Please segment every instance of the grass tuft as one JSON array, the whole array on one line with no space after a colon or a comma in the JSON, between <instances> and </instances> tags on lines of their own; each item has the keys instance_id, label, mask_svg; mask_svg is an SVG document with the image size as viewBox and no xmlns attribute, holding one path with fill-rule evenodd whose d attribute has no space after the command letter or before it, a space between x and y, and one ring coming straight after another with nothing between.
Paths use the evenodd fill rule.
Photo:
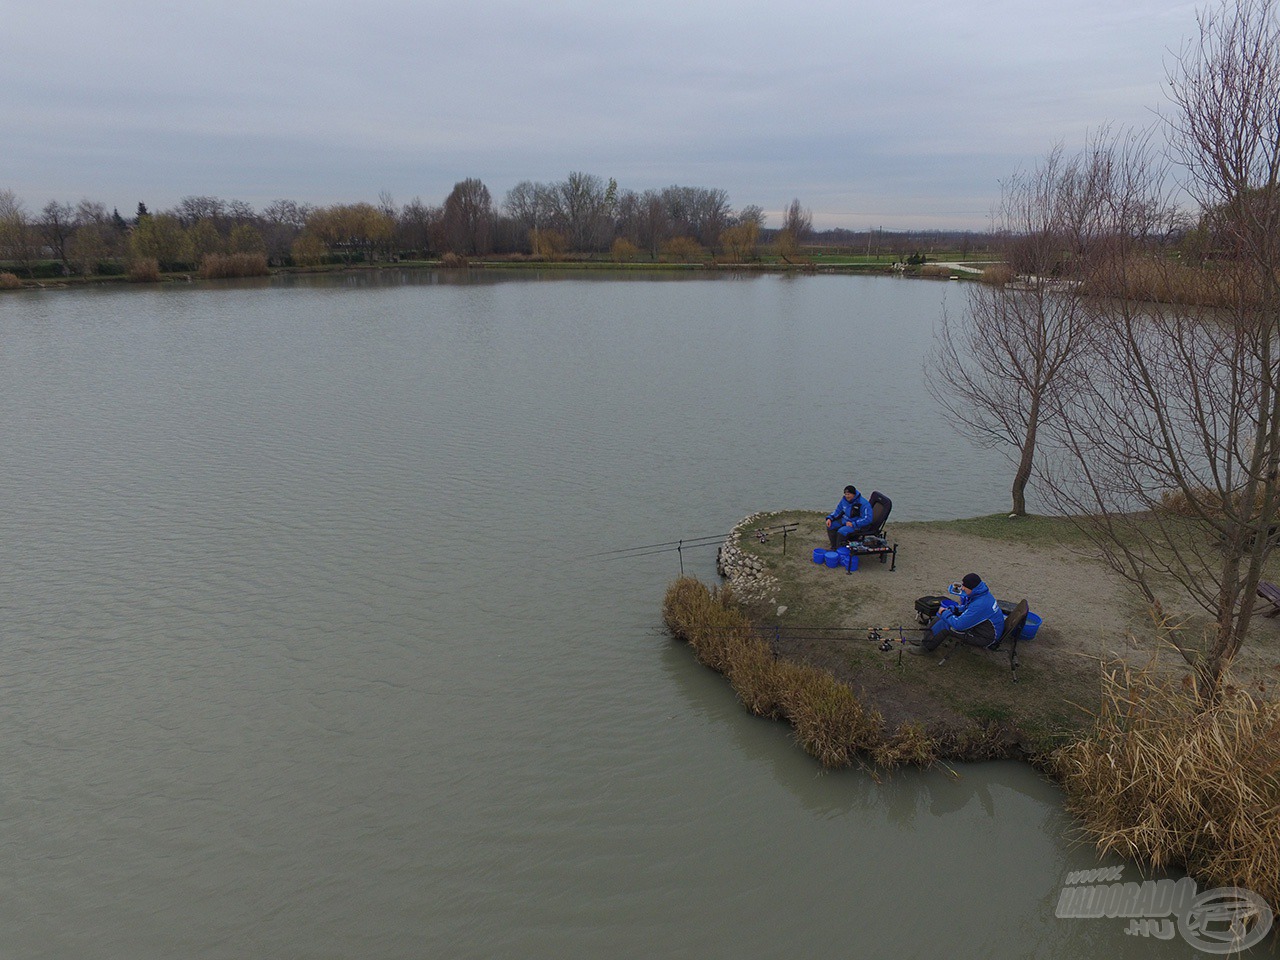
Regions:
<instances>
[{"instance_id":1,"label":"grass tuft","mask_svg":"<svg viewBox=\"0 0 1280 960\"><path fill-rule=\"evenodd\" d=\"M894 736L877 745L872 752L873 759L880 766L891 769L906 764L924 767L932 765L937 759L937 743L926 731L923 726L917 723L907 723L902 725Z\"/></svg>"}]
</instances>

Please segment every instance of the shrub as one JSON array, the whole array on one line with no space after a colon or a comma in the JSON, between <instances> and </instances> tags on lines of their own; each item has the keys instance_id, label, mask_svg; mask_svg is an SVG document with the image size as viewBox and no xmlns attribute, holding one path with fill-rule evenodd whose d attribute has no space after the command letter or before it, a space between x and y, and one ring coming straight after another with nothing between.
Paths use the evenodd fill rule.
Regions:
<instances>
[{"instance_id":1,"label":"shrub","mask_svg":"<svg viewBox=\"0 0 1280 960\"><path fill-rule=\"evenodd\" d=\"M530 231L529 238L532 255L537 260L558 261L564 259L568 246L567 237L559 231L547 229L535 229Z\"/></svg>"},{"instance_id":2,"label":"shrub","mask_svg":"<svg viewBox=\"0 0 1280 960\"><path fill-rule=\"evenodd\" d=\"M127 273L127 277L130 282L156 282L161 279L158 261L154 258L141 258L130 261Z\"/></svg>"},{"instance_id":3,"label":"shrub","mask_svg":"<svg viewBox=\"0 0 1280 960\"><path fill-rule=\"evenodd\" d=\"M236 253L227 255L221 254L207 254L200 264L199 277L206 279L217 279L241 277L267 276L270 272L265 254Z\"/></svg>"},{"instance_id":4,"label":"shrub","mask_svg":"<svg viewBox=\"0 0 1280 960\"><path fill-rule=\"evenodd\" d=\"M0 289L19 289L23 286L20 280L15 274L8 272L4 272L0 274Z\"/></svg>"},{"instance_id":5,"label":"shrub","mask_svg":"<svg viewBox=\"0 0 1280 960\"><path fill-rule=\"evenodd\" d=\"M611 255L615 262L622 263L636 260L640 252L639 248L634 244L625 238L618 238L614 242L611 248Z\"/></svg>"},{"instance_id":6,"label":"shrub","mask_svg":"<svg viewBox=\"0 0 1280 960\"><path fill-rule=\"evenodd\" d=\"M1220 520L1225 517L1223 496L1217 492L1206 488L1198 488L1189 496L1183 489L1167 490L1160 494L1160 509L1171 515L1193 518L1206 516L1212 520ZM1260 520L1264 515L1267 491L1264 484L1260 484L1254 496L1253 513ZM1243 514L1247 506L1242 490L1236 490L1228 503Z\"/></svg>"},{"instance_id":7,"label":"shrub","mask_svg":"<svg viewBox=\"0 0 1280 960\"><path fill-rule=\"evenodd\" d=\"M794 664L776 659L766 644L757 638L752 646L742 650L739 656L730 663L727 673L734 689L744 706L754 715L777 720L787 719L786 705L794 697L796 689L804 680L802 669Z\"/></svg>"},{"instance_id":8,"label":"shrub","mask_svg":"<svg viewBox=\"0 0 1280 960\"><path fill-rule=\"evenodd\" d=\"M290 252L292 260L299 266L305 267L321 265L328 258L328 247L320 238L309 232L305 231L292 242Z\"/></svg>"},{"instance_id":9,"label":"shrub","mask_svg":"<svg viewBox=\"0 0 1280 960\"><path fill-rule=\"evenodd\" d=\"M661 255L663 260L683 262L702 262L706 256L706 251L692 237L675 237L663 243L661 247Z\"/></svg>"}]
</instances>

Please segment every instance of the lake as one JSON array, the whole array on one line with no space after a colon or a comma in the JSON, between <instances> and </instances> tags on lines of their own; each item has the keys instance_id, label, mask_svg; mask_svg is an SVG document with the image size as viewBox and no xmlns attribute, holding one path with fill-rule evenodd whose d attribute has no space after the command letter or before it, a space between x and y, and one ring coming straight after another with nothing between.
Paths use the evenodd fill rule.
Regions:
<instances>
[{"instance_id":1,"label":"lake","mask_svg":"<svg viewBox=\"0 0 1280 960\"><path fill-rule=\"evenodd\" d=\"M27 958L508 958L865 956L1090 957L1193 956L1190 946L1126 936L1122 920L1056 920L1053 913L1068 872L1097 866L1052 785L1017 763L900 773L878 782L862 770L824 773L793 744L787 727L749 717L726 685L661 630L660 599L680 570L714 581L714 548L608 561L599 552L719 534L758 509L832 509L846 482L893 496L895 520L979 515L1007 508L1010 469L1001 456L961 440L924 391L921 364L941 310L964 311L962 285L871 276L630 277L389 272L218 284L22 292L0 296L0 610L0 757L7 868L0 872L0 955Z\"/></svg>"}]
</instances>

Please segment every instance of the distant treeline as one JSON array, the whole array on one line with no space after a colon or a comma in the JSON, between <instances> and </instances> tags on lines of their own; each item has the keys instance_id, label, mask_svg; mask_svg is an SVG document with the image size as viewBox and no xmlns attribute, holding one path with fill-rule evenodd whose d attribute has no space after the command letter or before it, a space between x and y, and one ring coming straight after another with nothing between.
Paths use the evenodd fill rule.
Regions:
<instances>
[{"instance_id":1,"label":"distant treeline","mask_svg":"<svg viewBox=\"0 0 1280 960\"><path fill-rule=\"evenodd\" d=\"M751 204L735 211L723 189L679 186L639 192L620 189L616 181L577 171L557 183L520 182L498 204L480 179L460 180L440 205L416 198L400 206L385 192L376 201L318 206L281 199L258 211L248 203L208 196L187 196L171 209L153 212L141 201L129 217L88 198L75 203L52 200L34 213L10 190L0 190L0 264L23 276L96 275L200 269L216 257L215 270L226 270L229 263L261 263L276 267L383 261L445 259L451 262L490 256L552 260L582 257L681 262L752 262L764 254L789 261L825 248L898 258L942 249L965 252L988 247L991 237L975 232L813 231L811 213L794 199L778 227L768 227L763 209Z\"/></svg>"}]
</instances>

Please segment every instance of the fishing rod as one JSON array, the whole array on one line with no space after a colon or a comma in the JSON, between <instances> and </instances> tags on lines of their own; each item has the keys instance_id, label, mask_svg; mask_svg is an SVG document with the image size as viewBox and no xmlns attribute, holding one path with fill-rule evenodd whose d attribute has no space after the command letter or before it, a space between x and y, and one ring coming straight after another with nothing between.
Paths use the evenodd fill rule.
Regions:
<instances>
[{"instance_id":1,"label":"fishing rod","mask_svg":"<svg viewBox=\"0 0 1280 960\"><path fill-rule=\"evenodd\" d=\"M681 575L684 576L683 559L683 549L688 548L704 547L723 544L731 534L720 534L623 548L586 555L584 559L597 558L603 561L638 558L662 553L677 552L679 558ZM771 532L781 531L783 539L783 554L785 555L788 534L798 528L798 522L765 528L756 528L754 531L760 543L767 543Z\"/></svg>"},{"instance_id":2,"label":"fishing rod","mask_svg":"<svg viewBox=\"0 0 1280 960\"><path fill-rule=\"evenodd\" d=\"M690 546L705 545L710 542L723 543L730 533L693 537L688 537L673 541L628 547L594 553L585 555L585 558L619 556L636 551L647 551L664 552L663 548L670 550L678 549L682 546ZM796 530L799 523L789 523L770 527L752 528L752 532L756 533L758 538L762 532L767 539L768 533L780 531L784 534Z\"/></svg>"},{"instance_id":3,"label":"fishing rod","mask_svg":"<svg viewBox=\"0 0 1280 960\"><path fill-rule=\"evenodd\" d=\"M908 644L918 645L919 641L907 639L906 633L925 633L932 629L928 626L894 624L882 626L854 627L803 625L784 626L780 624L768 625L756 625L751 628L754 633L769 640L772 648L785 637L795 640L846 640L849 634L865 633L865 640L876 643L881 652L890 652L896 643L900 648ZM837 634L837 636L824 637L820 634ZM721 632L733 632L731 627Z\"/></svg>"}]
</instances>

